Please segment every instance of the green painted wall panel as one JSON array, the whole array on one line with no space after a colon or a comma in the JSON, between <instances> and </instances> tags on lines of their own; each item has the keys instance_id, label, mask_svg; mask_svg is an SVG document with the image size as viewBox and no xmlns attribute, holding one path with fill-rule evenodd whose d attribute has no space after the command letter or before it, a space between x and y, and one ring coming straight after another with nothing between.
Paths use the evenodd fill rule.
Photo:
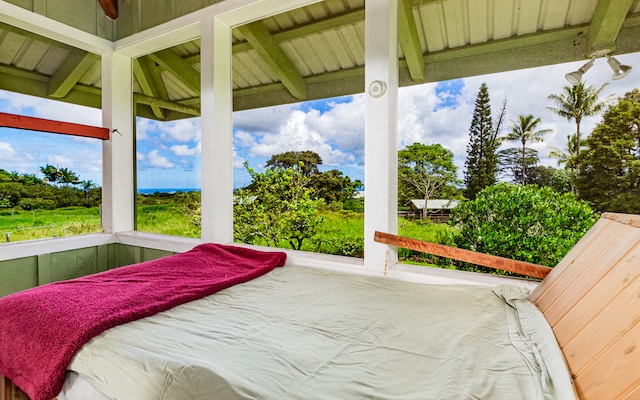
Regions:
<instances>
[{"instance_id":1,"label":"green painted wall panel","mask_svg":"<svg viewBox=\"0 0 640 400\"><path fill-rule=\"evenodd\" d=\"M38 262L37 257L33 256L14 260L0 261L0 297L36 286L38 281L38 272L37 274Z\"/></svg>"},{"instance_id":2,"label":"green painted wall panel","mask_svg":"<svg viewBox=\"0 0 640 400\"><path fill-rule=\"evenodd\" d=\"M50 273L51 281L57 281L70 279L91 274L98 272L98 256L97 247L79 249L51 254L51 261L49 267L51 271ZM39 265L39 271L48 266Z\"/></svg>"},{"instance_id":3,"label":"green painted wall panel","mask_svg":"<svg viewBox=\"0 0 640 400\"><path fill-rule=\"evenodd\" d=\"M19 291L47 283L79 277L126 265L152 260L174 254L173 252L120 244L108 244L102 245L11 260L0 261L0 297Z\"/></svg>"},{"instance_id":4,"label":"green painted wall panel","mask_svg":"<svg viewBox=\"0 0 640 400\"><path fill-rule=\"evenodd\" d=\"M173 252L161 250L145 248L141 248L141 261L148 261L153 260L167 256L173 255L174 253Z\"/></svg>"}]
</instances>

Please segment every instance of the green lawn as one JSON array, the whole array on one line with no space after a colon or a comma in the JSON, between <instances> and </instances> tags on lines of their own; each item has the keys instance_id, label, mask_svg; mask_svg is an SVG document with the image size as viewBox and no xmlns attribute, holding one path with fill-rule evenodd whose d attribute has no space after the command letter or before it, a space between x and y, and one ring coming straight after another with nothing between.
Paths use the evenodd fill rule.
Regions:
<instances>
[{"instance_id":1,"label":"green lawn","mask_svg":"<svg viewBox=\"0 0 640 400\"><path fill-rule=\"evenodd\" d=\"M0 209L0 242L15 241L20 241L44 238L74 236L83 234L101 232L100 212L98 207L87 208L83 207L75 207L61 208L54 210L39 210L25 211L16 207L12 209Z\"/></svg>"},{"instance_id":2,"label":"green lawn","mask_svg":"<svg viewBox=\"0 0 640 400\"><path fill-rule=\"evenodd\" d=\"M26 211L17 209L0 209L0 242L7 242L7 237L13 242L33 239L72 236L101 231L99 208L70 207L53 210L42 210ZM362 213L347 211L323 211L324 221L314 237L305 240L302 250L332 254L362 257L364 237L364 217ZM137 231L195 238L200 237L200 227L192 223L190 214L183 206L169 202L160 202L139 206L137 210ZM399 235L440 243L452 244L455 230L447 225L399 219ZM399 256L409 262L420 264L430 264L434 262L431 258L412 251L400 249ZM280 248L291 248L286 241L281 241Z\"/></svg>"}]
</instances>

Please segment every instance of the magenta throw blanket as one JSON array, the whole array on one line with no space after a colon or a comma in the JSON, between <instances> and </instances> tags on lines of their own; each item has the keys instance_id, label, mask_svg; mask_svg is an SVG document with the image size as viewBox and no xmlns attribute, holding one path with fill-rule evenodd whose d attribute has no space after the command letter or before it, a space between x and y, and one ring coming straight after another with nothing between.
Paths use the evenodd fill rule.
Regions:
<instances>
[{"instance_id":1,"label":"magenta throw blanket","mask_svg":"<svg viewBox=\"0 0 640 400\"><path fill-rule=\"evenodd\" d=\"M187 252L71 280L49 284L0 298L0 372L10 379L34 400L49 400L57 396L62 387L67 366L75 354L87 341L111 327L155 314L181 304L207 296L225 288L256 278L285 263L286 254L282 252L265 252L233 246L213 244L202 244Z\"/></svg>"}]
</instances>

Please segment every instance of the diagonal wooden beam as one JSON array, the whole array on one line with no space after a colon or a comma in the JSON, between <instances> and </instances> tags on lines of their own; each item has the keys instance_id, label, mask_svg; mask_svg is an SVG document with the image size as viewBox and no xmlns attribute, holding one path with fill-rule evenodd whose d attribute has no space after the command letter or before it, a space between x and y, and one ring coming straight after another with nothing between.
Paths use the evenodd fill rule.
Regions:
<instances>
[{"instance_id":1,"label":"diagonal wooden beam","mask_svg":"<svg viewBox=\"0 0 640 400\"><path fill-rule=\"evenodd\" d=\"M415 82L425 82L425 64L420 41L411 3L411 0L399 0L398 9L398 31L400 44L404 53L411 78Z\"/></svg>"},{"instance_id":2,"label":"diagonal wooden beam","mask_svg":"<svg viewBox=\"0 0 640 400\"><path fill-rule=\"evenodd\" d=\"M599 0L593 15L589 29L587 40L587 52L586 56L590 58L593 56L604 56L614 51L616 47L616 41L626 17L634 1L635 0Z\"/></svg>"},{"instance_id":3,"label":"diagonal wooden beam","mask_svg":"<svg viewBox=\"0 0 640 400\"><path fill-rule=\"evenodd\" d=\"M256 51L269 67L274 75L278 78L295 98L300 99L307 99L307 88L303 78L260 20L252 23L241 26L237 28L240 32Z\"/></svg>"},{"instance_id":4,"label":"diagonal wooden beam","mask_svg":"<svg viewBox=\"0 0 640 400\"><path fill-rule=\"evenodd\" d=\"M142 57L133 60L133 73L143 93L148 96L156 98L159 97L159 92L156 88L155 83L151 75L148 57ZM150 105L155 117L162 120L166 117L162 109L162 108L156 105Z\"/></svg>"},{"instance_id":5,"label":"diagonal wooden beam","mask_svg":"<svg viewBox=\"0 0 640 400\"><path fill-rule=\"evenodd\" d=\"M72 50L62 64L51 77L48 84L48 96L55 98L61 98L65 97L96 62L100 60L99 56L85 51L77 50Z\"/></svg>"},{"instance_id":6,"label":"diagonal wooden beam","mask_svg":"<svg viewBox=\"0 0 640 400\"><path fill-rule=\"evenodd\" d=\"M376 230L374 240L377 242L404 248L453 259L473 264L511 272L536 278L542 279L548 275L552 268L536 264L472 251L423 241L377 231Z\"/></svg>"},{"instance_id":7,"label":"diagonal wooden beam","mask_svg":"<svg viewBox=\"0 0 640 400\"><path fill-rule=\"evenodd\" d=\"M166 49L147 55L164 69L168 71L177 79L192 91L198 95L200 95L200 75L194 68L174 51L170 49Z\"/></svg>"}]
</instances>

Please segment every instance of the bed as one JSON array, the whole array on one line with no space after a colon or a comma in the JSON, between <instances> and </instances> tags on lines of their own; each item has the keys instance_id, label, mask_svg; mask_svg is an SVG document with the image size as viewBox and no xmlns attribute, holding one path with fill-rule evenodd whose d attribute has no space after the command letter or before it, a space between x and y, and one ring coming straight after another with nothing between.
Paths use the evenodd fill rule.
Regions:
<instances>
[{"instance_id":1,"label":"bed","mask_svg":"<svg viewBox=\"0 0 640 400\"><path fill-rule=\"evenodd\" d=\"M107 329L84 344L69 363L60 400L87 399L314 399L357 398L392 399L572 399L635 399L639 393L638 352L638 318L640 217L607 213L532 293L515 285L497 286L431 285L292 266L276 267L252 279L146 317Z\"/></svg>"}]
</instances>

